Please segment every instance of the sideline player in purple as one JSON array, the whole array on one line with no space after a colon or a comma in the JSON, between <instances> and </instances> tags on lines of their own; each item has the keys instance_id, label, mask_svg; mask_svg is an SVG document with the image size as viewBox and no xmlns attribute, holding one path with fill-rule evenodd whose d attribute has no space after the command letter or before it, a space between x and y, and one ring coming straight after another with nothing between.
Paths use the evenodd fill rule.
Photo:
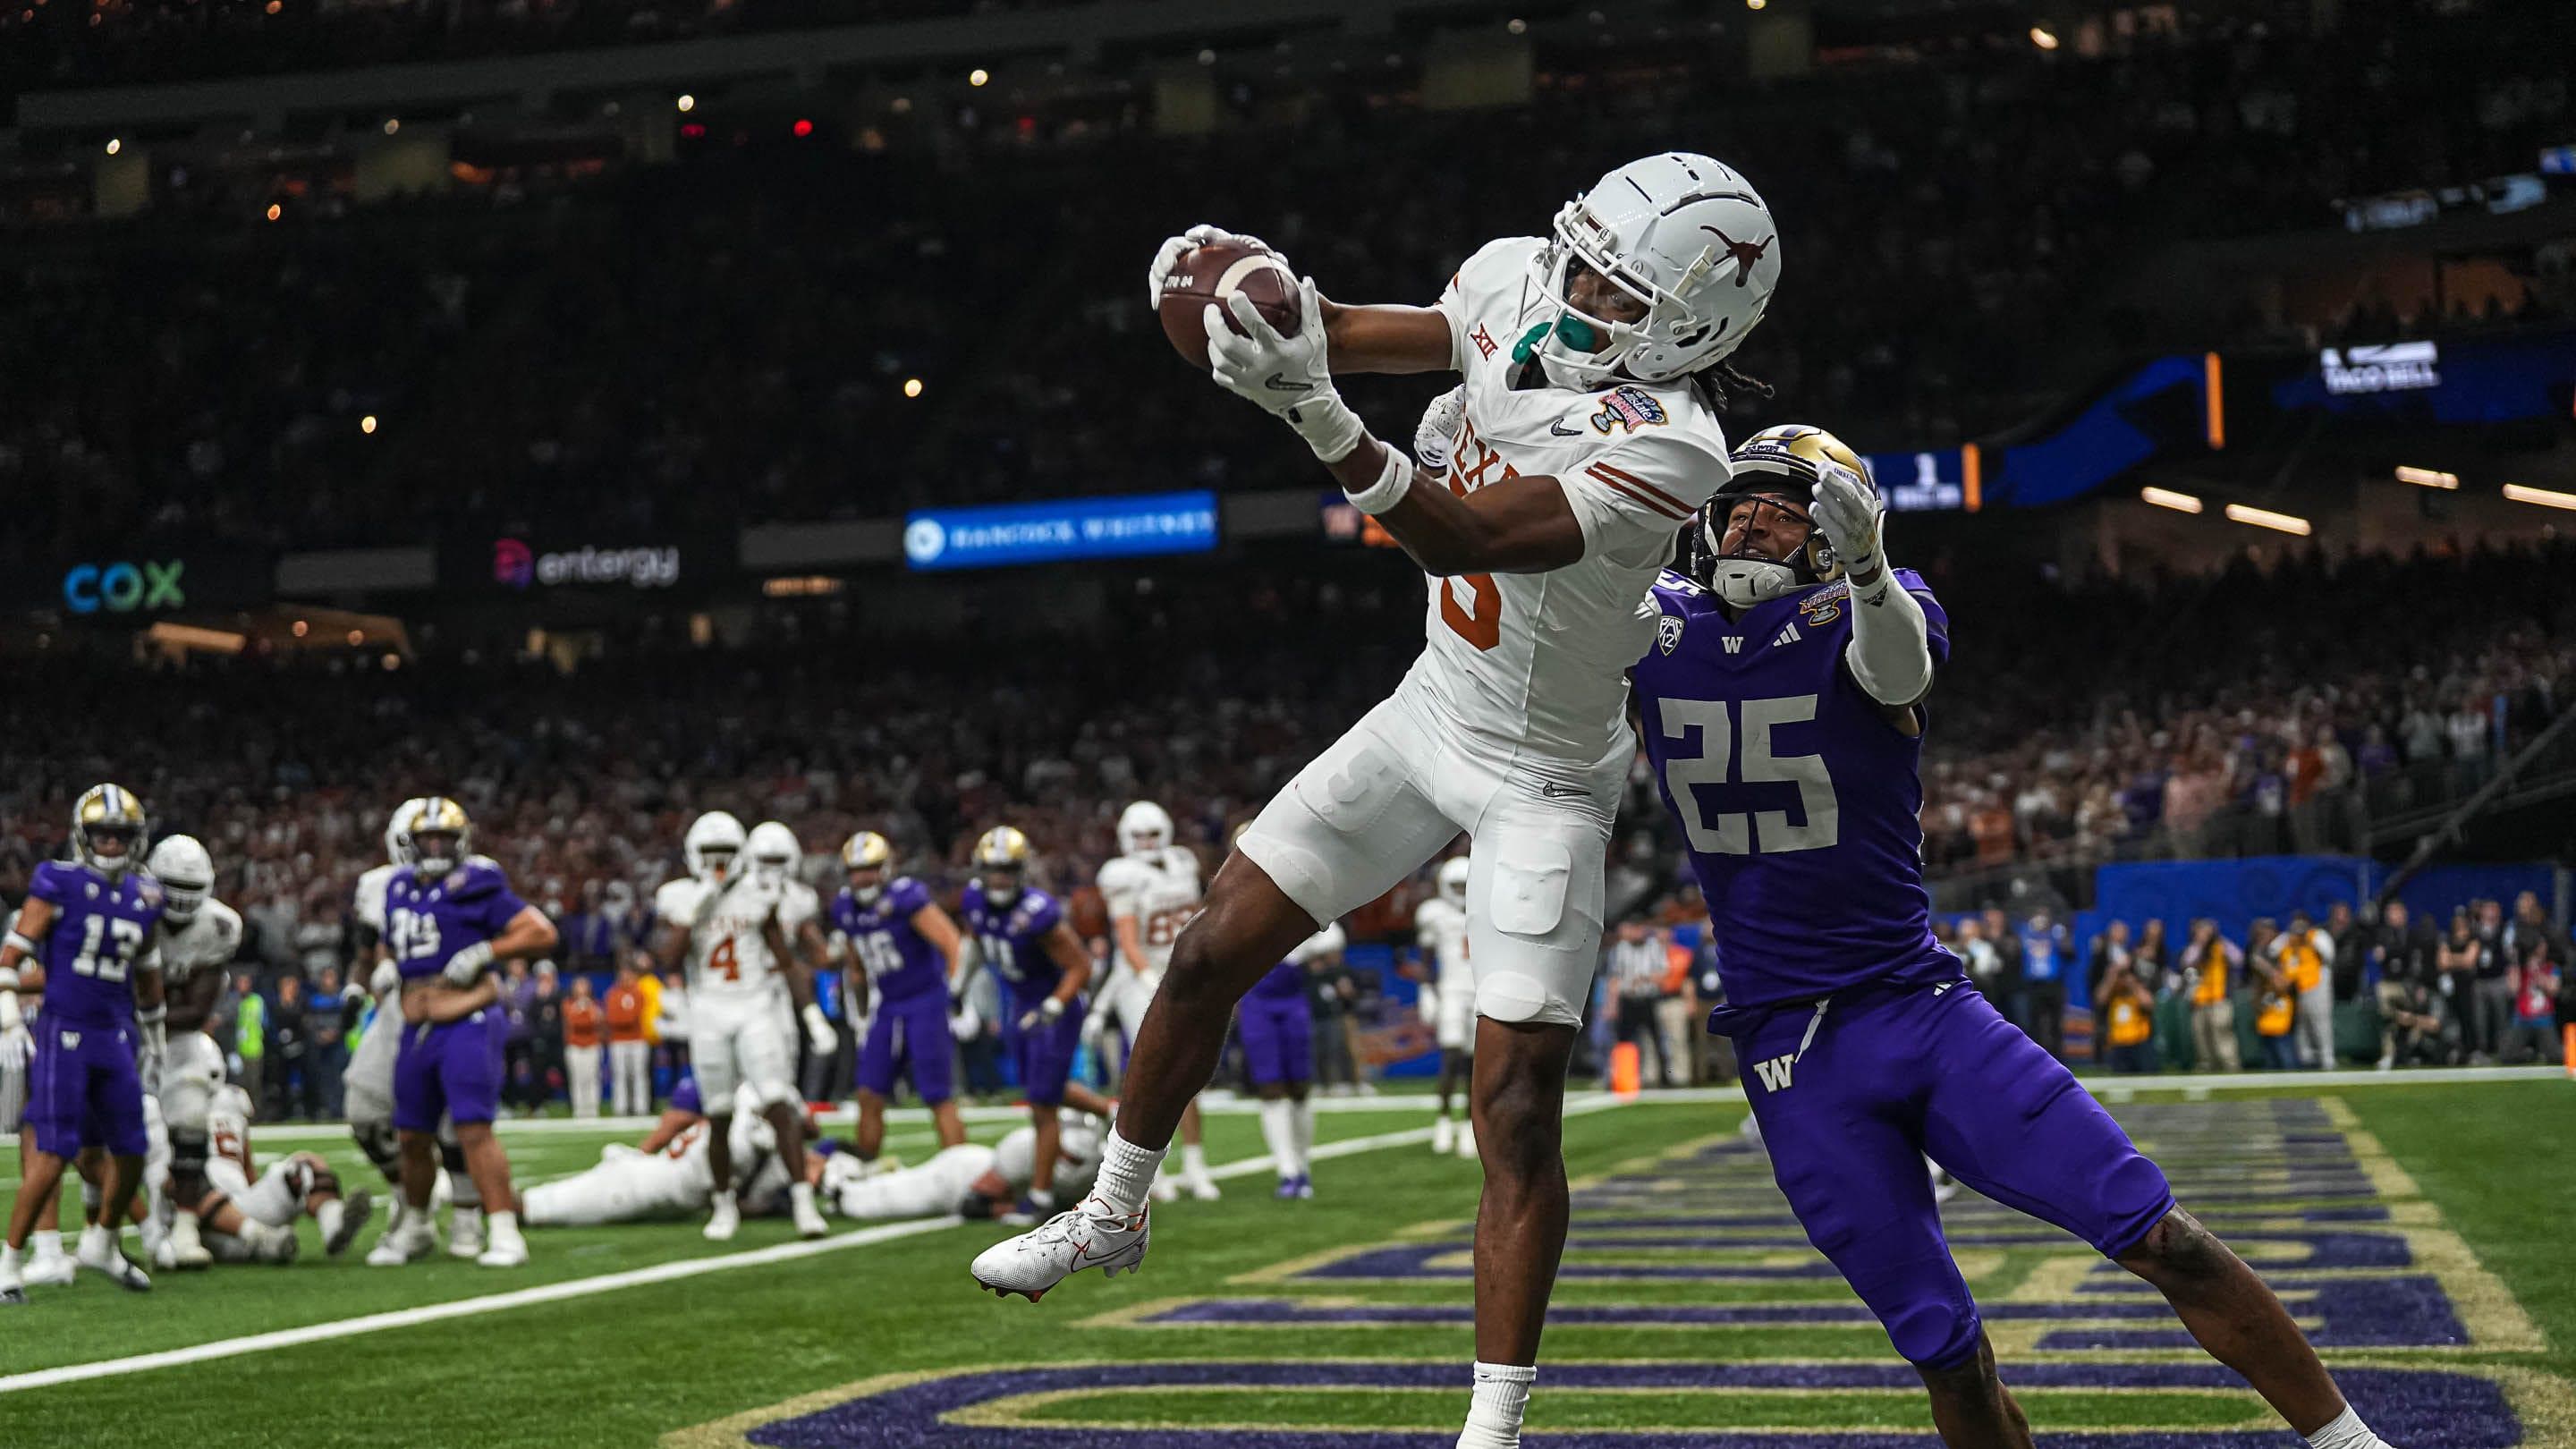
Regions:
<instances>
[{"instance_id":1,"label":"sideline player in purple","mask_svg":"<svg viewBox=\"0 0 2576 1449\"><path fill-rule=\"evenodd\" d=\"M1250 1078L1260 1105L1261 1128L1279 1179L1275 1196L1284 1200L1313 1198L1310 1157L1313 1135L1313 1109L1308 1097L1313 1072L1311 1003L1308 989L1309 963L1342 952L1346 939L1340 926L1334 922L1292 950L1289 956L1256 981L1238 1004L1237 1028Z\"/></svg>"},{"instance_id":2,"label":"sideline player in purple","mask_svg":"<svg viewBox=\"0 0 2576 1449\"><path fill-rule=\"evenodd\" d=\"M102 1191L97 1220L84 1227L75 1260L133 1291L149 1291L150 1281L119 1247L120 1224L140 1185L147 1138L143 1097L156 1082L164 1047L163 981L154 943L164 900L159 884L142 871L148 821L141 801L115 784L99 784L76 801L71 832L74 859L37 864L13 931L0 946L0 1040L26 1033L17 999L17 966L35 957L44 971L45 990L30 1065L24 1127L33 1140L0 1250L0 1303L25 1303L20 1256L41 1210L60 1183L66 1161L78 1160L82 1177Z\"/></svg>"},{"instance_id":3,"label":"sideline player in purple","mask_svg":"<svg viewBox=\"0 0 2576 1449\"><path fill-rule=\"evenodd\" d=\"M1920 854L1920 754L1934 669L1950 655L1947 617L1918 574L1889 568L1882 555L1884 508L1863 462L1828 433L1795 424L1761 431L1732 453L1733 474L1704 508L1689 576L1667 572L1651 591L1657 635L1632 675L1646 743L1666 802L1683 827L1726 963L1726 999L1710 1029L1733 1040L1777 1181L1812 1239L1872 1310L1928 1386L1939 1433L1955 1449L2026 1449L2033 1441L2023 1413L2000 1381L1976 1307L1948 1249L1923 1155L1987 1196L2063 1227L2162 1291L2201 1346L2244 1378L2316 1449L2385 1449L2348 1405L2280 1301L2238 1257L2176 1204L2165 1177L2055 1059L1996 1013L1932 936Z\"/></svg>"},{"instance_id":4,"label":"sideline player in purple","mask_svg":"<svg viewBox=\"0 0 2576 1449\"><path fill-rule=\"evenodd\" d=\"M878 1002L867 1027L854 1073L859 1114L854 1146L860 1161L874 1161L882 1147L885 1111L899 1061L907 1064L915 1090L931 1111L942 1149L965 1142L964 1126L953 1098L955 1048L949 1026L950 1002L961 981L963 945L959 929L916 878L891 876L892 848L886 838L874 832L859 832L841 850L849 882L832 903L830 914L835 930L847 943L852 1001L865 1001L857 971L873 982Z\"/></svg>"},{"instance_id":5,"label":"sideline player in purple","mask_svg":"<svg viewBox=\"0 0 2576 1449\"><path fill-rule=\"evenodd\" d=\"M543 912L516 897L496 863L469 855L470 820L453 799L431 798L399 825L409 836L410 863L397 869L385 887L385 942L401 978L402 1023L394 1074L393 1119L402 1150L403 1190L411 1210L368 1256L371 1266L397 1266L431 1251L430 1200L438 1165L436 1133L442 1113L449 1118L475 1187L486 1207L487 1246L475 1261L490 1268L524 1265L528 1251L519 1230L507 1156L494 1135L507 1022L492 969L500 960L544 957L557 945L557 930Z\"/></svg>"},{"instance_id":6,"label":"sideline player in purple","mask_svg":"<svg viewBox=\"0 0 2576 1449\"><path fill-rule=\"evenodd\" d=\"M966 887L961 906L967 956L961 978L980 964L992 966L1005 983L1016 1020L1015 1063L1037 1138L1029 1187L1003 1221L1032 1225L1056 1212L1053 1188L1063 1102L1083 1020L1082 995L1091 975L1091 960L1055 896L1024 883L1031 846L1022 831L1004 824L980 836L969 860L976 876Z\"/></svg>"}]
</instances>

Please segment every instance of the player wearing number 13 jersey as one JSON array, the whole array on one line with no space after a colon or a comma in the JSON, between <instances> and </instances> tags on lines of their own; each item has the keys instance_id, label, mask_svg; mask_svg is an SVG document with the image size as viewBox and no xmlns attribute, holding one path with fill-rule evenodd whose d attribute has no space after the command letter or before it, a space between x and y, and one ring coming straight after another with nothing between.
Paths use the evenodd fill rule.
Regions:
<instances>
[{"instance_id":1,"label":"player wearing number 13 jersey","mask_svg":"<svg viewBox=\"0 0 2576 1449\"><path fill-rule=\"evenodd\" d=\"M1473 253L1432 307L1327 305L1308 280L1297 290L1298 326L1283 336L1239 293L1205 309L1213 380L1289 423L1360 509L1375 518L1429 575L1426 647L1396 693L1303 769L1245 831L1177 948L1136 1047L1098 1185L1082 1209L979 1257L974 1272L996 1291L1041 1292L1081 1265L1123 1269L1142 1259L1144 1191L1186 1103L1212 1072L1237 999L1302 939L1405 879L1464 832L1474 839L1465 907L1478 1017L1477 1131L1487 1176L1476 1247L1478 1387L1467 1444L1514 1444L1563 1231L1565 1190L1557 1139L1563 1072L1598 959L1606 841L1634 742L1625 721L1625 671L1652 639L1638 606L1685 524L1728 472L1717 408L1740 377L1725 362L1763 316L1782 267L1779 229L1749 181L1706 155L1665 152L1616 169L1558 212L1547 236L1496 241ZM1456 372L1463 386L1416 437L1421 462L1374 439L1333 388L1332 371ZM1189 247L1230 240L1208 229L1170 240L1148 279L1155 299Z\"/></svg>"},{"instance_id":2,"label":"player wearing number 13 jersey","mask_svg":"<svg viewBox=\"0 0 2576 1449\"><path fill-rule=\"evenodd\" d=\"M1647 747L1668 806L1682 826L1725 964L1726 997L1710 1027L1733 1040L1776 1179L1815 1244L1838 1268L1924 1379L1948 1444L2027 1449L2031 1431L1999 1380L1975 1304L1946 1244L1925 1154L1980 1193L2058 1224L2165 1291L2192 1330L2320 1449L2367 1449L2380 1443L2351 1414L2285 1310L2246 1266L2177 1206L2164 1176L2058 1062L2000 1016L1932 937L1920 853L1920 754L1934 669L1949 657L1948 618L1920 576L1883 558L1883 507L1861 459L1820 429L1789 425L1758 433L1735 452L1733 475L1707 508L1689 573L1666 573L1651 594L1652 642L1633 672Z\"/></svg>"}]
</instances>

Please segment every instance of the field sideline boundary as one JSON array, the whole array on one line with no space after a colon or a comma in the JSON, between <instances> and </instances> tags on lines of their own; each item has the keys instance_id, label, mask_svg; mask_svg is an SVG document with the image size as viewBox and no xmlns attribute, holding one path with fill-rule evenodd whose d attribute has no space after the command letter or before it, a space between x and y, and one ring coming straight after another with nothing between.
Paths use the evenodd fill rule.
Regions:
<instances>
[{"instance_id":1,"label":"field sideline boundary","mask_svg":"<svg viewBox=\"0 0 2576 1449\"><path fill-rule=\"evenodd\" d=\"M965 1219L954 1215L874 1226L809 1242L796 1242L710 1257L686 1259L608 1274L331 1321L113 1359L65 1365L0 1377L0 1394L140 1373L467 1317L811 1257L964 1225ZM1309 1156L1316 1161L1429 1141L1433 1130L1427 1126L1316 1145ZM1263 1155L1222 1164L1211 1174L1222 1179L1252 1175L1273 1168L1273 1158ZM1586 1115L1622 1104L1617 1098L1569 1102L1566 1116Z\"/></svg>"}]
</instances>

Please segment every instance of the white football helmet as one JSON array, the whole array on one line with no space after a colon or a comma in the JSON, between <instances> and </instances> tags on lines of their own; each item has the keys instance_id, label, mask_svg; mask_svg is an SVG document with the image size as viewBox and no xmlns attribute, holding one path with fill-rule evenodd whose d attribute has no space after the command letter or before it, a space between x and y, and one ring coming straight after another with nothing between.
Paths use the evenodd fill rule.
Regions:
<instances>
[{"instance_id":1,"label":"white football helmet","mask_svg":"<svg viewBox=\"0 0 2576 1449\"><path fill-rule=\"evenodd\" d=\"M1126 806L1117 823L1117 835L1122 854L1136 856L1154 853L1174 842L1175 831L1173 820L1163 808L1153 802L1140 800Z\"/></svg>"},{"instance_id":2,"label":"white football helmet","mask_svg":"<svg viewBox=\"0 0 2576 1449\"><path fill-rule=\"evenodd\" d=\"M1469 857L1454 857L1440 865L1437 877L1437 884L1440 898L1463 909L1466 903L1470 868Z\"/></svg>"},{"instance_id":3,"label":"white football helmet","mask_svg":"<svg viewBox=\"0 0 2576 1449\"><path fill-rule=\"evenodd\" d=\"M1668 151L1617 167L1559 212L1552 223L1552 240L1533 256L1530 281L1559 314L1537 341L1536 352L1550 381L1558 387L1591 390L1618 378L1644 382L1667 382L1722 359L1736 349L1762 317L1780 274L1777 226L1761 198L1740 173L1704 155ZM1569 297L1576 264L1592 270L1646 309L1637 321L1617 322L1584 313Z\"/></svg>"},{"instance_id":4,"label":"white football helmet","mask_svg":"<svg viewBox=\"0 0 2576 1449\"><path fill-rule=\"evenodd\" d=\"M193 919L212 892L214 869L210 855L199 841L188 835L171 835L154 844L147 861L147 871L161 883L165 898L165 917L181 924Z\"/></svg>"},{"instance_id":5,"label":"white football helmet","mask_svg":"<svg viewBox=\"0 0 2576 1449\"><path fill-rule=\"evenodd\" d=\"M801 862L802 848L793 831L783 823L774 820L761 822L751 830L748 837L748 848L756 877L768 885L783 885L793 878Z\"/></svg>"},{"instance_id":6,"label":"white football helmet","mask_svg":"<svg viewBox=\"0 0 2576 1449\"><path fill-rule=\"evenodd\" d=\"M712 876L720 882L728 873L746 845L746 833L739 820L728 812L717 810L702 814L689 828L684 838L684 863L690 875L704 879Z\"/></svg>"},{"instance_id":7,"label":"white football helmet","mask_svg":"<svg viewBox=\"0 0 2576 1449\"><path fill-rule=\"evenodd\" d=\"M414 863L409 836L409 820L426 802L425 797L412 797L404 801L389 815L383 837L386 856L389 863L400 866Z\"/></svg>"}]
</instances>

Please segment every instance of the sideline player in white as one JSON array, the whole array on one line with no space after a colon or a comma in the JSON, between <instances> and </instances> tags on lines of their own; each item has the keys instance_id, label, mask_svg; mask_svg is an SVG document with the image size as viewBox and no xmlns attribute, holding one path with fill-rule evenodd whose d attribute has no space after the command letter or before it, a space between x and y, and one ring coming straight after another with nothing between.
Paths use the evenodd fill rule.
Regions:
<instances>
[{"instance_id":1,"label":"sideline player in white","mask_svg":"<svg viewBox=\"0 0 2576 1449\"><path fill-rule=\"evenodd\" d=\"M1098 1186L1082 1206L977 1258L974 1275L995 1292L1044 1290L1078 1267L1133 1268L1148 1246L1147 1186L1185 1104L1213 1072L1235 1000L1305 935L1386 891L1466 830L1473 840L1467 911L1479 1020L1471 1110L1486 1172L1476 1240L1476 1387L1462 1446L1516 1445L1568 1212L1559 1125L1564 1073L1597 962L1607 838L1635 743L1626 721L1626 670L1653 641L1644 597L1686 522L1728 475L1727 450L1717 416L1729 387L1758 387L1724 362L1763 316L1781 267L1777 225L1747 180L1707 156L1666 152L1619 167L1557 213L1549 236L1497 240L1473 254L1432 308L1328 306L1305 281L1295 335L1282 337L1240 293L1206 310L1214 380L1287 421L1362 511L1376 518L1430 576L1426 647L1401 686L1269 803L1218 875L1203 912L1185 932L1135 1051ZM1416 439L1452 456L1428 469L1373 437L1332 386L1331 370L1464 374L1454 441L1435 417ZM1148 279L1157 303L1182 251L1223 236L1211 229L1168 240Z\"/></svg>"},{"instance_id":2,"label":"sideline player in white","mask_svg":"<svg viewBox=\"0 0 2576 1449\"><path fill-rule=\"evenodd\" d=\"M1116 828L1122 855L1103 864L1096 878L1113 922L1114 963L1085 1031L1096 1040L1113 1017L1122 1032L1122 1064L1131 1058L1146 1015L1162 984L1178 935L1200 908L1203 893L1199 860L1191 850L1176 843L1172 818L1158 803L1138 800L1125 807ZM1214 1201L1222 1194L1207 1170L1200 1115L1194 1100L1183 1110L1180 1121L1183 1156L1182 1186L1198 1201Z\"/></svg>"},{"instance_id":3,"label":"sideline player in white","mask_svg":"<svg viewBox=\"0 0 2576 1449\"><path fill-rule=\"evenodd\" d=\"M340 1182L326 1160L314 1152L293 1152L260 1172L250 1146L251 1101L246 1091L227 1084L214 1094L208 1116L212 1146L205 1172L210 1191L196 1207L206 1222L209 1249L220 1262L291 1262L296 1255L295 1223L300 1216L312 1216L322 1234L327 1255L338 1257L358 1236L372 1212L372 1196L360 1188L342 1198Z\"/></svg>"},{"instance_id":4,"label":"sideline player in white","mask_svg":"<svg viewBox=\"0 0 2576 1449\"><path fill-rule=\"evenodd\" d=\"M717 1197L712 1152L721 1134L742 1216L771 1217L790 1207L792 1192L801 1187L809 1204L814 1190L807 1172L791 1175L781 1151L786 1140L765 1113L766 1104L757 1089L746 1083L739 1085L723 1117L700 1118L660 1145L608 1144L596 1165L570 1178L528 1187L520 1192L523 1219L529 1227L591 1226L696 1216L708 1212ZM805 1124L791 1120L788 1130L801 1145Z\"/></svg>"},{"instance_id":5,"label":"sideline player in white","mask_svg":"<svg viewBox=\"0 0 2576 1449\"><path fill-rule=\"evenodd\" d=\"M27 1160L36 1150L32 1132L25 1129L34 1043L32 1027L42 1008L43 970L34 960L22 961L15 986L0 986L11 997L11 1008L0 1008L0 1021L18 1024L0 1027L0 1131L16 1135L21 1178L26 1174ZM22 1274L25 1286L68 1286L76 1277L76 1262L61 1246L58 1190L42 1205L30 1237L30 1255ZM0 918L0 940L16 933L18 912L13 909Z\"/></svg>"},{"instance_id":6,"label":"sideline player in white","mask_svg":"<svg viewBox=\"0 0 2576 1449\"><path fill-rule=\"evenodd\" d=\"M828 1231L804 1178L790 1000L810 1019L818 1016L804 962L789 946L787 932L812 923L820 906L811 889L790 890L796 843L781 825L766 842L773 856L782 854L777 835L786 834L782 863L775 874L743 868L746 834L733 815L715 810L693 822L683 843L690 876L661 885L654 904L665 929L655 955L666 968L686 959L691 1005L691 1066L712 1123L706 1138L713 1185L706 1239L729 1241L741 1222L730 1150L732 1113L741 1087L773 1129L783 1166L794 1184L793 1213L800 1236L817 1238Z\"/></svg>"},{"instance_id":7,"label":"sideline player in white","mask_svg":"<svg viewBox=\"0 0 2576 1449\"><path fill-rule=\"evenodd\" d=\"M242 940L242 920L232 907L212 896L215 872L209 852L193 836L173 835L154 843L146 868L162 885L166 905L158 929L168 1012L168 1045L157 1096L171 1151L166 1184L170 1229L153 1254L157 1267L186 1270L206 1267L215 1260L202 1239L197 1205L209 1188L210 1109L228 1079L224 1054L204 1028L225 988L228 971Z\"/></svg>"},{"instance_id":8,"label":"sideline player in white","mask_svg":"<svg viewBox=\"0 0 2576 1449\"><path fill-rule=\"evenodd\" d=\"M853 1153L838 1153L824 1160L818 1177L840 1215L862 1221L896 1220L955 1213L974 1221L1006 1215L1034 1183L1038 1133L1032 1125L1015 1128L990 1147L970 1143L948 1147L918 1166L892 1169L860 1162ZM1053 1182L1061 1189L1076 1194L1087 1192L1097 1176L1102 1119L1070 1105L1059 1110Z\"/></svg>"},{"instance_id":9,"label":"sideline player in white","mask_svg":"<svg viewBox=\"0 0 2576 1449\"><path fill-rule=\"evenodd\" d=\"M1438 893L1416 908L1417 944L1433 966L1433 977L1422 985L1419 1006L1420 1016L1433 1027L1441 1056L1437 1087L1439 1107L1432 1140L1434 1153L1455 1152L1466 1159L1478 1157L1472 1116L1452 1126L1452 1093L1462 1080L1472 1080L1475 1006L1475 988L1469 960L1466 902L1471 868L1468 857L1454 857L1442 863L1437 874Z\"/></svg>"}]
</instances>

